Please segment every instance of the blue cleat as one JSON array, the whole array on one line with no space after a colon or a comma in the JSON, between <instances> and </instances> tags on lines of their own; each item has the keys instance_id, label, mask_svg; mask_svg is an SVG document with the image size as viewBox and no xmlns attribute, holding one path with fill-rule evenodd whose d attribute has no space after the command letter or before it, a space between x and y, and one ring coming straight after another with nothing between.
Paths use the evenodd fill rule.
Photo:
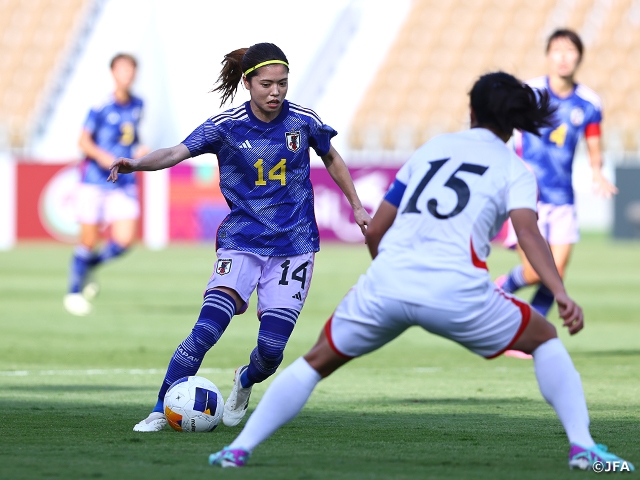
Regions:
<instances>
[{"instance_id":1,"label":"blue cleat","mask_svg":"<svg viewBox=\"0 0 640 480\"><path fill-rule=\"evenodd\" d=\"M602 472L627 471L635 471L633 464L607 451L607 446L601 444L597 444L590 448L586 448L574 443L571 446L569 454L569 465L570 469L577 468L583 470L592 470L598 473Z\"/></svg>"},{"instance_id":2,"label":"blue cleat","mask_svg":"<svg viewBox=\"0 0 640 480\"><path fill-rule=\"evenodd\" d=\"M209 465L218 465L224 468L229 467L241 467L245 466L250 456L250 452L242 449L231 449L226 445L220 452L214 453L209 456Z\"/></svg>"}]
</instances>

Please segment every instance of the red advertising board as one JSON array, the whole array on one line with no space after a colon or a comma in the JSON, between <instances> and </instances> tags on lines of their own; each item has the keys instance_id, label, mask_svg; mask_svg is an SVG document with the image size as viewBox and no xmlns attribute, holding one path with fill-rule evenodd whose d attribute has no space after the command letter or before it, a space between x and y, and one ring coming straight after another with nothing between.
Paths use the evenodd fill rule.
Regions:
<instances>
[{"instance_id":1,"label":"red advertising board","mask_svg":"<svg viewBox=\"0 0 640 480\"><path fill-rule=\"evenodd\" d=\"M79 181L79 171L77 163L57 164L44 164L19 161L17 167L17 240L42 240L53 239L65 242L75 242L79 230L76 218L75 196ZM169 241L215 241L217 229L229 210L220 190L217 166L211 165L200 166L184 164L172 168L169 172L169 200L168 211ZM322 240L361 243L362 235L358 226L354 223L351 209L345 197L324 167L315 167L310 170L314 190L316 219ZM397 168L372 167L349 169L364 207L373 214L396 175ZM140 176L141 200L143 183Z\"/></svg>"},{"instance_id":2,"label":"red advertising board","mask_svg":"<svg viewBox=\"0 0 640 480\"><path fill-rule=\"evenodd\" d=\"M311 179L314 190L316 220L319 228L321 240L362 243L363 237L360 229L354 221L351 207L340 189L335 183L325 168L311 168ZM390 185L394 181L398 168L394 167L367 167L365 168L350 168L350 172L360 199L364 207L372 215L378 207Z\"/></svg>"},{"instance_id":3,"label":"red advertising board","mask_svg":"<svg viewBox=\"0 0 640 480\"><path fill-rule=\"evenodd\" d=\"M33 163L22 160L17 163L17 189L16 193L17 219L17 240L55 240L71 243L75 241L79 232L79 226L77 222L75 198L80 178L78 163L51 164ZM142 188L142 183L139 178L139 183ZM140 199L144 197L141 192Z\"/></svg>"}]
</instances>

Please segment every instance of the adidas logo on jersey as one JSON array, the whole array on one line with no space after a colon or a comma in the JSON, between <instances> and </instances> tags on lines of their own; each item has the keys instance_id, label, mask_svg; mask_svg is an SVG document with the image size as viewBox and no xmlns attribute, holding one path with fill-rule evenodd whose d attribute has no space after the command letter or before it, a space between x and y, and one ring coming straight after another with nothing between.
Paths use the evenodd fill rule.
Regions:
<instances>
[{"instance_id":1,"label":"adidas logo on jersey","mask_svg":"<svg viewBox=\"0 0 640 480\"><path fill-rule=\"evenodd\" d=\"M302 300L302 296L301 296L300 292L299 292L294 295L291 297L298 300Z\"/></svg>"},{"instance_id":2,"label":"adidas logo on jersey","mask_svg":"<svg viewBox=\"0 0 640 480\"><path fill-rule=\"evenodd\" d=\"M250 144L249 140L245 140L239 147L241 149L248 149L252 148L251 144Z\"/></svg>"}]
</instances>

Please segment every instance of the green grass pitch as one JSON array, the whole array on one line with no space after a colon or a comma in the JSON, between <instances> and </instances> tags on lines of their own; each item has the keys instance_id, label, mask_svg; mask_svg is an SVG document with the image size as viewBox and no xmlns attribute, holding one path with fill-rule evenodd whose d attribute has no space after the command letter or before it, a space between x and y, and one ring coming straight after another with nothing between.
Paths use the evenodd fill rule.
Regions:
<instances>
[{"instance_id":1,"label":"green grass pitch","mask_svg":"<svg viewBox=\"0 0 640 480\"><path fill-rule=\"evenodd\" d=\"M167 362L178 343L188 334L197 317L204 288L215 259L213 246L175 246L158 253L140 248L99 272L103 290L90 317L76 318L65 314L61 304L71 249L63 245L23 245L0 256L0 478L112 478L117 479L272 478L317 479L448 478L503 479L577 478L594 474L567 470L568 445L563 431L551 408L540 397L530 361L502 357L488 362L451 343L413 328L382 350L351 363L320 384L302 414L257 449L247 469L214 470L206 464L208 454L229 443L240 430L221 427L209 434L181 434L168 429L156 434L134 434L131 427L151 410ZM640 464L640 346L640 244L614 243L603 236L587 235L576 248L567 279L568 290L586 309L586 329L575 337L560 333L581 373L591 414L593 436L623 457ZM310 348L329 314L369 263L365 246L325 246L317 256L311 293L285 354L285 366ZM225 397L231 389L233 369L245 362L256 338L255 298L248 313L235 318L226 333L205 359L202 374L218 385ZM489 264L494 276L505 271L517 261L515 253L496 249ZM255 387L251 407L255 407L269 381ZM532 291L523 291L522 298L529 299ZM550 316L559 325L555 309Z\"/></svg>"}]
</instances>

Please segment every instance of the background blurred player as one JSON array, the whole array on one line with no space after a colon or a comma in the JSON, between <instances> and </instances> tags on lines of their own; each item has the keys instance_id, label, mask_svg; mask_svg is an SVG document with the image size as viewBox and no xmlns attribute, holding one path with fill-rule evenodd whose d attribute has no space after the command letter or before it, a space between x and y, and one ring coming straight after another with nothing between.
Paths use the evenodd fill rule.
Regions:
<instances>
[{"instance_id":1,"label":"background blurred player","mask_svg":"<svg viewBox=\"0 0 640 480\"><path fill-rule=\"evenodd\" d=\"M471 130L436 137L418 150L401 169L372 221L366 236L373 261L367 272L339 305L310 352L293 363L273 381L243 430L230 446L210 456L210 463L225 466L243 466L254 448L299 413L319 381L352 359L380 348L413 325L450 339L487 358L494 358L510 347L533 353L535 372L542 394L555 410L565 429L571 444L569 462L570 468L588 469L597 460L622 460L594 443L589 432L589 418L580 378L553 325L527 304L505 293L492 283L485 262L489 254L491 238L499 231L507 216L511 218L522 247L532 260L536 270L554 294L566 327L572 335L584 328L582 310L566 293L547 244L537 226L535 177L506 145L514 127L536 135L539 128L549 124L553 110L548 93L535 94L533 90L510 75L499 72L481 76L471 91Z\"/></svg>"},{"instance_id":2,"label":"background blurred player","mask_svg":"<svg viewBox=\"0 0 640 480\"><path fill-rule=\"evenodd\" d=\"M97 285L94 280L87 281L94 268L123 254L133 243L136 232L136 226L140 211L135 175L124 175L117 184L107 182L110 165L119 157L140 157L148 150L139 144L138 125L142 115L143 101L129 91L136 77L137 63L133 56L121 53L112 58L110 66L116 89L105 102L90 111L80 136L79 145L86 157L81 166L81 183L77 197L78 218L81 226L80 243L75 249L70 268L69 289L63 303L68 312L80 316L87 315L91 310L90 300L97 294ZM100 252L93 252L100 238L101 228L110 226L110 238Z\"/></svg>"},{"instance_id":3,"label":"background blurred player","mask_svg":"<svg viewBox=\"0 0 640 480\"><path fill-rule=\"evenodd\" d=\"M322 122L316 113L285 100L288 88L288 60L280 48L271 43L259 43L248 48L236 50L226 55L216 91L221 92L222 104L234 96L241 80L250 94L251 101L213 117L194 130L184 142L174 147L155 151L136 161L124 158L118 159L111 167L111 178L115 183L121 172L166 169L188 158L207 153L217 154L219 162L221 190L231 209L217 232L217 264L207 286L200 316L190 335L179 345L169 365L153 412L134 427L135 431L159 431L167 424L162 405L165 393L174 381L197 372L207 351L218 341L234 315L244 313L251 294L257 288L260 325L257 346L250 355L250 361L236 370L233 389L226 402L222 421L228 426L236 426L246 413L252 386L274 374L283 359L283 352L307 296L312 276L315 252L319 250L319 235L314 215L313 194L310 178L310 146L321 157L327 169L352 206L356 222L364 232L370 218L362 206L345 163L330 143L337 131Z\"/></svg>"},{"instance_id":4,"label":"background blurred player","mask_svg":"<svg viewBox=\"0 0 640 480\"><path fill-rule=\"evenodd\" d=\"M618 191L603 175L600 133L600 125L602 118L600 98L590 89L575 82L575 75L583 55L583 45L578 35L570 30L562 29L554 32L548 39L547 46L548 75L531 80L528 84L535 89L548 92L557 111L553 124L540 130L540 137L526 131L516 136L516 147L520 155L535 173L539 187L538 224L543 237L549 242L555 263L561 276L564 276L573 245L579 240L579 234L572 182L572 167L576 147L581 136L585 135L593 176L593 185L595 192L609 198ZM506 276L501 277L496 281L506 292L514 293L522 287L540 282L540 278L523 251L519 248L522 264L517 266ZM540 284L531 302L532 306L545 317L553 303L554 296L547 286ZM511 246L517 242L512 228L506 243Z\"/></svg>"}]
</instances>

